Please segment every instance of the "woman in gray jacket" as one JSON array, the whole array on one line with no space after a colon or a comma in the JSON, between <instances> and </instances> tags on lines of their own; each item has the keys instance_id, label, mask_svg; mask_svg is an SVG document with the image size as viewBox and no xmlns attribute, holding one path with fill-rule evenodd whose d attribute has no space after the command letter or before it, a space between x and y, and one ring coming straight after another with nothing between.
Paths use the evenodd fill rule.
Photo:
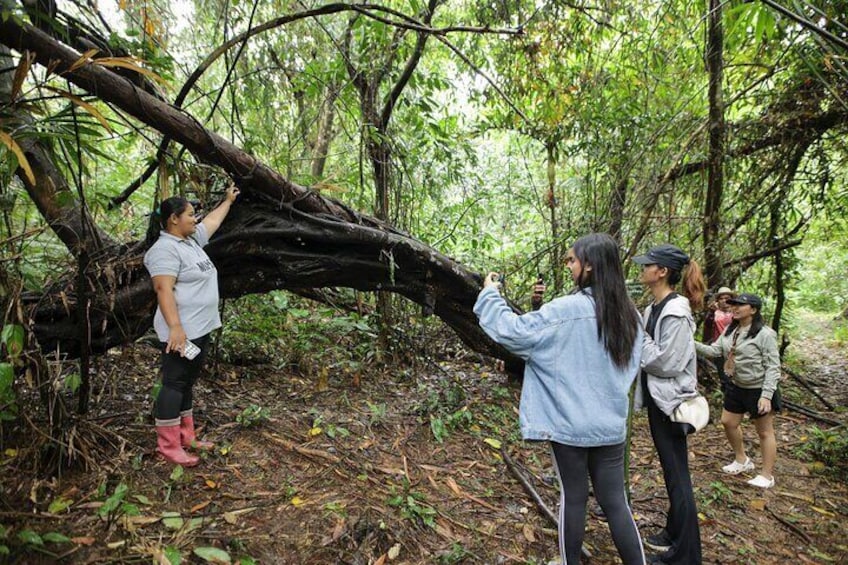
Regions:
<instances>
[{"instance_id":1,"label":"woman in gray jacket","mask_svg":"<svg viewBox=\"0 0 848 565\"><path fill-rule=\"evenodd\" d=\"M688 465L687 435L690 425L672 422L669 416L680 403L697 395L696 360L694 336L695 326L692 309L701 309L706 288L698 265L676 246L664 244L652 248L645 254L634 257L633 261L642 266L640 280L651 291L654 301L644 312L645 336L641 364L643 370L635 398L636 408L647 407L650 430L662 467L669 503L665 529L645 539L645 544L662 553L649 556L648 563L691 565L700 565L702 558L697 512ZM678 295L673 288L682 281L683 296Z\"/></svg>"},{"instance_id":2,"label":"woman in gray jacket","mask_svg":"<svg viewBox=\"0 0 848 565\"><path fill-rule=\"evenodd\" d=\"M780 361L776 334L770 327L766 326L761 313L762 301L759 296L752 294L742 294L728 300L733 312L733 321L724 333L711 345L696 343L697 353L714 358L721 357L725 358L724 371L730 380L724 390L724 402L721 422L735 455L735 460L721 469L727 474L737 474L753 470L755 465L746 455L741 428L741 422L746 411L754 422L759 437L763 461L761 474L746 482L750 485L762 488L770 488L774 486L773 468L776 460L776 439L773 425L774 413L781 409L781 398L777 387L780 376Z\"/></svg>"}]
</instances>

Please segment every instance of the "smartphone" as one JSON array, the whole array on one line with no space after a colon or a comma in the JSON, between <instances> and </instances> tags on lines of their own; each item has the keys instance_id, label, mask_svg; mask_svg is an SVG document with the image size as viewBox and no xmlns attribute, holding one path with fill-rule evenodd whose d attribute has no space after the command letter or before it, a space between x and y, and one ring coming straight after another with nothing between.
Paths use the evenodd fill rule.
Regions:
<instances>
[{"instance_id":1,"label":"smartphone","mask_svg":"<svg viewBox=\"0 0 848 565\"><path fill-rule=\"evenodd\" d=\"M189 340L185 340L184 357L189 360L193 360L201 353L201 349Z\"/></svg>"}]
</instances>

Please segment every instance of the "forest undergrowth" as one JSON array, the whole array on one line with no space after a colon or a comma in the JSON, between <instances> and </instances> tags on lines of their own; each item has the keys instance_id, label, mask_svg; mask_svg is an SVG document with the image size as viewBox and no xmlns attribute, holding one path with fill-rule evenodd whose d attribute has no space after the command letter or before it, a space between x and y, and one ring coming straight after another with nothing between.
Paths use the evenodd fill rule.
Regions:
<instances>
[{"instance_id":1,"label":"forest undergrowth","mask_svg":"<svg viewBox=\"0 0 848 565\"><path fill-rule=\"evenodd\" d=\"M352 364L339 350L312 363L280 366L257 359L213 364L196 389L195 415L205 436L217 444L194 469L175 468L154 456L155 441L150 412L151 387L157 371L157 350L143 343L114 350L97 362L90 415L71 421L63 456L75 458L76 467L46 477L44 462L48 445L39 413L24 414L14 427L4 424L0 460L0 544L9 563L166 563L405 564L508 563L545 564L557 557L556 530L516 478L520 473L553 511L558 498L547 446L521 442L517 427L518 389L488 360L467 352L436 327L415 337L430 344L404 360ZM761 492L719 470L732 456L718 421L718 393L713 393L714 422L690 441L690 459L706 563L845 563L848 557L848 493L845 464L846 431L787 409L777 417L778 457L775 489ZM804 320L819 329L806 332L791 345L793 370L838 407L831 412L787 374L781 384L785 397L831 420L846 423L848 355L833 322L820 317ZM660 470L643 414L634 418L630 471L632 505L643 536L662 527L667 503ZM585 543L593 564L618 561L604 517L591 498ZM755 462L760 461L753 426L745 422L745 438Z\"/></svg>"}]
</instances>

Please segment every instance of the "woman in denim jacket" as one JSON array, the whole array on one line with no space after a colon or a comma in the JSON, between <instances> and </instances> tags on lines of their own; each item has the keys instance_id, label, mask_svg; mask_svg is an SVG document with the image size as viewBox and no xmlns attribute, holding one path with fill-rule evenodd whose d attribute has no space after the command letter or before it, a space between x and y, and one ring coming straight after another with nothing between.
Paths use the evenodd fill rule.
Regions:
<instances>
[{"instance_id":1,"label":"woman in denim jacket","mask_svg":"<svg viewBox=\"0 0 848 565\"><path fill-rule=\"evenodd\" d=\"M670 244L663 244L652 248L645 254L633 258L634 262L642 266L640 280L650 291L654 300L644 313L645 337L641 361L643 371L635 396L635 408L647 407L651 434L660 459L669 502L665 528L657 534L646 537L645 544L661 553L648 556L648 563L687 565L700 565L702 558L698 519L688 464L687 434L692 426L671 421L670 416L680 403L697 395L696 360L694 336L695 326L692 309L701 309L706 288L699 266L680 249ZM683 297L673 290L682 281Z\"/></svg>"},{"instance_id":2,"label":"woman in denim jacket","mask_svg":"<svg viewBox=\"0 0 848 565\"><path fill-rule=\"evenodd\" d=\"M536 311L517 316L500 294L497 274L489 273L474 308L481 326L490 337L526 361L520 407L520 425L524 439L550 442L561 489L559 520L559 549L564 564L578 564L584 535L588 482L591 477L595 495L606 516L615 545L625 565L644 563L644 554L639 534L626 498L624 474L624 460L629 389L639 370L642 336L638 313L627 294L617 244L607 234L590 234L577 240L567 254L566 263L578 288L573 294L555 299Z\"/></svg>"}]
</instances>

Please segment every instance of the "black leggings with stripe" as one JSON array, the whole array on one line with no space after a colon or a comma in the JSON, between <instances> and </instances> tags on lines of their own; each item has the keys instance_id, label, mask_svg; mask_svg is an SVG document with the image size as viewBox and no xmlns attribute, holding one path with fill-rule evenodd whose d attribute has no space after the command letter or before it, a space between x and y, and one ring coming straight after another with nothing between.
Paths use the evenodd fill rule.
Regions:
<instances>
[{"instance_id":1,"label":"black leggings with stripe","mask_svg":"<svg viewBox=\"0 0 848 565\"><path fill-rule=\"evenodd\" d=\"M564 565L578 565L584 536L586 507L589 493L588 478L591 477L595 497L606 516L615 545L625 565L644 564L645 558L639 533L626 497L624 475L624 463L625 443L610 446L590 447L577 447L551 442L554 463L561 485L561 493L559 519L559 546Z\"/></svg>"}]
</instances>

